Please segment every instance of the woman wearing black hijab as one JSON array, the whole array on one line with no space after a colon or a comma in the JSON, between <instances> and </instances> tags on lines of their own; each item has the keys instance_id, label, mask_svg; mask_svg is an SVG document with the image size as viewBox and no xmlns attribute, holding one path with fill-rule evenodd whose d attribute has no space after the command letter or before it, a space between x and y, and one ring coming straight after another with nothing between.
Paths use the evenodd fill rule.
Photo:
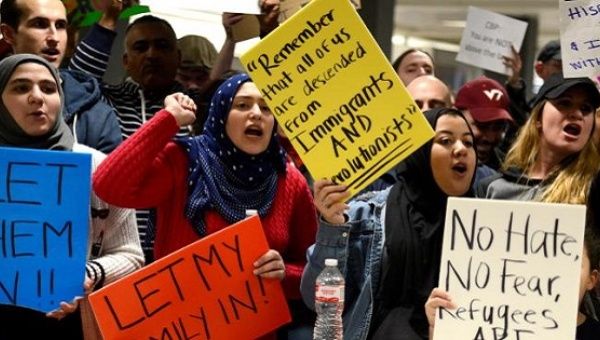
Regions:
<instances>
[{"instance_id":1,"label":"woman wearing black hijab","mask_svg":"<svg viewBox=\"0 0 600 340\"><path fill-rule=\"evenodd\" d=\"M476 155L473 145L473 136L467 122L459 111L445 108L426 111L425 116L435 131L435 137L411 155L399 165L396 184L387 190L362 195L348 204L342 203L349 195L345 187L324 179L315 182L315 203L322 217L315 245L309 253L309 260L302 278L301 289L305 304L314 309L314 286L316 278L323 268L325 258L336 258L346 281L345 292L344 339L426 339L428 335L428 325L423 306L433 287L437 285L440 262L444 221L448 196L469 196L476 163Z\"/></svg>"}]
</instances>

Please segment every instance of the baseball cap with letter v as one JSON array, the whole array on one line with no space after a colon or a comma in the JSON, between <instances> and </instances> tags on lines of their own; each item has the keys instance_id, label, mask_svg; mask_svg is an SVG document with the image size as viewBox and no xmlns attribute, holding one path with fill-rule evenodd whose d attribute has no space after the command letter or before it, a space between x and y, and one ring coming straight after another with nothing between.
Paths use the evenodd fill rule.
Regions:
<instances>
[{"instance_id":1,"label":"baseball cap with letter v","mask_svg":"<svg viewBox=\"0 0 600 340\"><path fill-rule=\"evenodd\" d=\"M464 84L459 90L456 96L455 107L461 110L469 110L475 121L480 122L488 122L498 120L514 121L508 111L510 102L506 91L502 85L496 81L485 76L481 76Z\"/></svg>"}]
</instances>

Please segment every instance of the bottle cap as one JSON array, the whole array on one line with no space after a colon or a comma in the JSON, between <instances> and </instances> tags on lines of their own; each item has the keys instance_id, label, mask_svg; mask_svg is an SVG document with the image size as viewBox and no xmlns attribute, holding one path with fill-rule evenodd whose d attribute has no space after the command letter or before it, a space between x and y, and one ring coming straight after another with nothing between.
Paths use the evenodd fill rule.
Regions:
<instances>
[{"instance_id":1,"label":"bottle cap","mask_svg":"<svg viewBox=\"0 0 600 340\"><path fill-rule=\"evenodd\" d=\"M325 265L328 266L337 266L338 264L338 260L336 259L325 259Z\"/></svg>"}]
</instances>

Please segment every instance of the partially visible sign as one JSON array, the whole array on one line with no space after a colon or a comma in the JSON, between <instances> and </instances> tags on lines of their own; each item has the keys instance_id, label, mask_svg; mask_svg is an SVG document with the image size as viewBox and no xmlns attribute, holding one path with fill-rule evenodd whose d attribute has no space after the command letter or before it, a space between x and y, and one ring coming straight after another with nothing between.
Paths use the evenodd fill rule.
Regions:
<instances>
[{"instance_id":1,"label":"partially visible sign","mask_svg":"<svg viewBox=\"0 0 600 340\"><path fill-rule=\"evenodd\" d=\"M599 29L600 7L600 0L562 0L560 3L560 19L561 47L563 74L566 78L583 77L588 77L596 81L600 75L600 34Z\"/></svg>"},{"instance_id":2,"label":"partially visible sign","mask_svg":"<svg viewBox=\"0 0 600 340\"><path fill-rule=\"evenodd\" d=\"M231 13L256 14L260 14L261 10L259 5L259 1L237 0L214 1L206 0L202 0L200 1L189 1L185 6L188 10L200 11L212 13L222 13L226 12Z\"/></svg>"},{"instance_id":3,"label":"partially visible sign","mask_svg":"<svg viewBox=\"0 0 600 340\"><path fill-rule=\"evenodd\" d=\"M311 0L281 0L280 5L278 21L282 23L293 15L297 12Z\"/></svg>"},{"instance_id":4,"label":"partially visible sign","mask_svg":"<svg viewBox=\"0 0 600 340\"><path fill-rule=\"evenodd\" d=\"M439 309L435 323L435 339L453 340L478 339L575 339L582 251L585 222L585 206L537 203L529 202L464 199L450 198L447 207L439 286L449 292L458 308L454 310Z\"/></svg>"},{"instance_id":5,"label":"partially visible sign","mask_svg":"<svg viewBox=\"0 0 600 340\"><path fill-rule=\"evenodd\" d=\"M290 321L290 317L280 281L263 279L253 274L253 263L269 249L258 215L254 216L201 239L91 294L89 300L104 339L199 339L255 339Z\"/></svg>"},{"instance_id":6,"label":"partially visible sign","mask_svg":"<svg viewBox=\"0 0 600 340\"><path fill-rule=\"evenodd\" d=\"M231 32L233 41L238 42L244 41L253 38L260 36L260 24L259 20L257 16L252 14L244 14L241 20L235 24L231 28Z\"/></svg>"},{"instance_id":7,"label":"partially visible sign","mask_svg":"<svg viewBox=\"0 0 600 340\"><path fill-rule=\"evenodd\" d=\"M461 39L459 52L456 58L457 61L499 73L509 75L511 71L503 63L502 56L512 56L511 45L519 52L527 29L527 23L510 17L476 7L470 6L468 10L467 19L467 23Z\"/></svg>"},{"instance_id":8,"label":"partially visible sign","mask_svg":"<svg viewBox=\"0 0 600 340\"><path fill-rule=\"evenodd\" d=\"M58 308L61 301L71 301L74 297L82 295L83 291L90 210L91 155L78 153L22 149L0 148L0 256L0 304L21 306L45 312Z\"/></svg>"}]
</instances>

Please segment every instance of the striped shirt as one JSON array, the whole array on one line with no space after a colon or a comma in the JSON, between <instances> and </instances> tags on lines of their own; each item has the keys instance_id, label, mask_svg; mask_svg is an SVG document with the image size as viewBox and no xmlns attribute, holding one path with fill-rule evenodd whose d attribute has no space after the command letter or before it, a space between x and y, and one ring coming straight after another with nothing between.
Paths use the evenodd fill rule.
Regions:
<instances>
[{"instance_id":1,"label":"striped shirt","mask_svg":"<svg viewBox=\"0 0 600 340\"><path fill-rule=\"evenodd\" d=\"M113 31L104 28L96 24L92 27L87 35L77 46L75 52L70 61L69 68L82 71L94 77L99 81L103 95L107 98L111 105L116 109L122 136L124 141L130 136L145 122L153 117L164 105L164 97L148 98L139 84L129 78L122 83L115 85L104 83L102 79L108 67L108 63L113 42L116 35ZM136 211L139 232L145 255L151 254L154 242L153 231L148 229L148 222L150 210L145 209ZM173 86L164 93L186 92L182 85L173 80ZM178 133L178 137L190 135L191 127L181 128ZM190 95L194 100L196 96Z\"/></svg>"}]
</instances>

